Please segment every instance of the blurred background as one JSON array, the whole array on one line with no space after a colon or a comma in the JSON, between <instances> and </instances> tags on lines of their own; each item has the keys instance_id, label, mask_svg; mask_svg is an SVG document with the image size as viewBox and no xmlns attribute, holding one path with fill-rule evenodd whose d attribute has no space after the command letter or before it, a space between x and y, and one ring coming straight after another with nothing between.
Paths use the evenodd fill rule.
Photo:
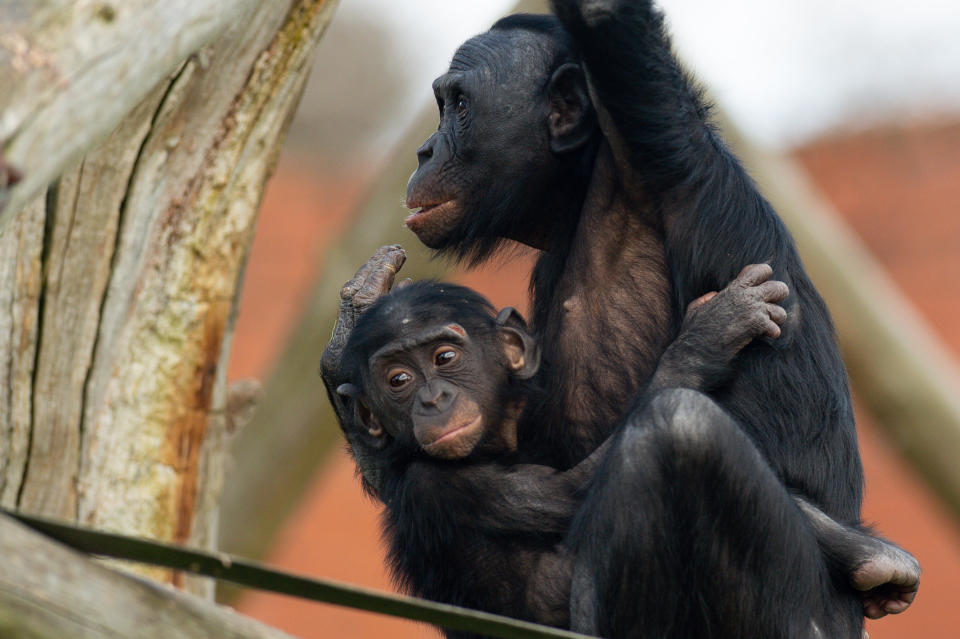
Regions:
<instances>
[{"instance_id":1,"label":"blurred background","mask_svg":"<svg viewBox=\"0 0 960 639\"><path fill-rule=\"evenodd\" d=\"M522 252L468 275L431 260L404 226L404 184L415 163L414 150L437 124L430 82L445 69L458 44L516 6L515 1L343 0L319 49L316 66L265 199L247 271L230 368L230 379L255 377L264 381L267 395L252 422L236 440L234 468L228 476L221 529L224 550L256 556L285 569L386 589L391 587L383 565L377 506L360 492L315 369L335 316L338 288L381 243L401 243L411 253L405 270L412 276L443 275L479 289L496 303L526 309L526 278L533 256ZM800 167L843 228L849 226L879 265L879 280L892 282L920 317L910 325L937 354L937 366L952 371L960 351L960 66L960 5L944 0L928 0L910 7L887 0L724 0L662 0L679 53L736 127L761 153L744 158L752 169L762 169L765 157ZM956 581L960 571L960 525L919 476L917 462L908 465L865 402L858 400L858 428L867 476L865 519L919 557L925 572L918 600L905 614L867 623L871 637L956 637ZM275 596L224 592L244 612L302 637L432 637L433 629L402 621ZM855 397L863 397L854 374ZM883 317L885 296L875 310ZM524 8L544 9L534 1Z\"/></svg>"}]
</instances>

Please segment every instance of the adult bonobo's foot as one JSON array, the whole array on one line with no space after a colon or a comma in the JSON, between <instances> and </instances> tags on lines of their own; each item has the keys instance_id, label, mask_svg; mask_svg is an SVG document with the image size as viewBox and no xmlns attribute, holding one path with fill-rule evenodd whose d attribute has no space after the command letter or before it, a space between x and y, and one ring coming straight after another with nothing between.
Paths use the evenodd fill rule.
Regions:
<instances>
[{"instance_id":1,"label":"adult bonobo's foot","mask_svg":"<svg viewBox=\"0 0 960 639\"><path fill-rule=\"evenodd\" d=\"M889 614L898 614L906 610L916 597L919 588L921 568L917 560L909 553L891 542L877 536L867 529L844 525L834 520L805 499L795 496L795 502L805 512L823 551L834 565L840 566L854 588L861 592L864 616L871 619L877 619Z\"/></svg>"},{"instance_id":2,"label":"adult bonobo's foot","mask_svg":"<svg viewBox=\"0 0 960 639\"><path fill-rule=\"evenodd\" d=\"M343 348L360 315L382 296L391 290L397 273L407 258L405 252L399 245L388 245L380 248L356 273L341 289L339 313L332 337L324 351L321 360L320 372L326 384L338 384L338 371Z\"/></svg>"},{"instance_id":3,"label":"adult bonobo's foot","mask_svg":"<svg viewBox=\"0 0 960 639\"><path fill-rule=\"evenodd\" d=\"M906 610L916 597L919 588L921 571L920 565L912 555L891 544L879 546L876 554L855 569L850 578L854 587L862 593L864 615L871 619L877 619L889 614L898 614Z\"/></svg>"},{"instance_id":4,"label":"adult bonobo's foot","mask_svg":"<svg viewBox=\"0 0 960 639\"><path fill-rule=\"evenodd\" d=\"M723 291L706 293L689 304L678 336L663 355L652 382L654 388L678 387L705 391L723 381L729 364L745 346L758 337L779 338L782 325L787 320L787 312L778 304L788 297L789 289L784 282L771 279L773 272L768 264L755 264L746 266Z\"/></svg>"}]
</instances>

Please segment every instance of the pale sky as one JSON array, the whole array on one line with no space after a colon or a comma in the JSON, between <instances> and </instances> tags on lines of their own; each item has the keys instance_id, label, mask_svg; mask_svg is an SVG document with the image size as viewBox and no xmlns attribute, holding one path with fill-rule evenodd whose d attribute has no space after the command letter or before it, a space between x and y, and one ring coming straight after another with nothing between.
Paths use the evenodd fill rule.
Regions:
<instances>
[{"instance_id":1,"label":"pale sky","mask_svg":"<svg viewBox=\"0 0 960 639\"><path fill-rule=\"evenodd\" d=\"M890 0L663 0L661 4L667 15L679 51L694 72L743 129L757 141L777 149L792 146L831 129L846 126L864 126L893 119L930 117L939 113L960 114L960 2L953 0L920 0L914 3ZM400 35L405 67L412 69L412 86L424 87L422 92L413 91L402 105L410 114L428 101L430 80L444 70L458 44L486 28L513 2L509 0L342 0L338 11L381 21Z\"/></svg>"}]
</instances>

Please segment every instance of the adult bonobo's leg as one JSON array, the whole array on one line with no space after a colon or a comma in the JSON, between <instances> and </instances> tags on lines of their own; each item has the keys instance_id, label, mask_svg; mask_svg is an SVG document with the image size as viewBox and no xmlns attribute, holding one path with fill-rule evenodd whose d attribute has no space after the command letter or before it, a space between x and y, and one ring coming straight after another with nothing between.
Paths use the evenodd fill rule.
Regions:
<instances>
[{"instance_id":1,"label":"adult bonobo's leg","mask_svg":"<svg viewBox=\"0 0 960 639\"><path fill-rule=\"evenodd\" d=\"M343 375L341 360L344 348L359 316L383 295L390 291L393 286L396 274L406 260L406 254L399 245L382 246L341 289L338 318L330 341L322 354L320 370L331 403L363 477L364 488L375 495L378 491L380 476L375 458L364 455L364 446L355 446L351 436L358 430L349 427L356 418L350 397L336 393L337 387L348 380Z\"/></svg>"},{"instance_id":2,"label":"adult bonobo's leg","mask_svg":"<svg viewBox=\"0 0 960 639\"><path fill-rule=\"evenodd\" d=\"M835 588L813 531L806 516L738 425L707 396L688 390L669 390L660 393L638 414L633 414L618 434L591 485L586 503L573 524L569 539L576 559L571 608L573 629L598 636L695 638L860 637L860 632L828 602Z\"/></svg>"}]
</instances>

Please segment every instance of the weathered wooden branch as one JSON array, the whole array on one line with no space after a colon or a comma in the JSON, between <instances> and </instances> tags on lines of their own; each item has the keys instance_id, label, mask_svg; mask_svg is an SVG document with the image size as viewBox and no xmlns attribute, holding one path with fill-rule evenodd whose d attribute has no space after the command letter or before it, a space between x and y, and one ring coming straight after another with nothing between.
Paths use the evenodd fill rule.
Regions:
<instances>
[{"instance_id":1,"label":"weathered wooden branch","mask_svg":"<svg viewBox=\"0 0 960 639\"><path fill-rule=\"evenodd\" d=\"M154 538L213 546L229 429L225 377L237 295L265 181L272 170L281 139L305 83L315 47L336 5L335 0L287 0L267 3L129 3L113 8L107 3L4 3L0 9L0 85L13 89L0 95L0 128L14 123L8 157L28 175L47 175L59 161L98 139L77 118L84 114L106 127L96 110L111 111L118 100L130 111L99 148L72 163L59 182L0 230L0 404L0 498L5 506ZM154 62L138 64L153 42L152 57L192 53L169 78ZM29 40L24 69L2 46L12 35ZM157 74L138 104L130 98L145 74ZM70 81L41 88L43 73L57 72ZM179 575L153 570L150 575L179 584ZM109 82L104 86L87 78L99 74ZM138 76L124 89L125 71ZM186 50L167 41L193 42Z\"/></svg>"},{"instance_id":2,"label":"weathered wooden branch","mask_svg":"<svg viewBox=\"0 0 960 639\"><path fill-rule=\"evenodd\" d=\"M207 639L211 637L237 639L289 639L289 635L242 616L229 609L179 591L114 571L33 531L5 516L0 516L0 554L3 558L3 567L0 571L0 636L13 639L61 639L66 637L92 639Z\"/></svg>"},{"instance_id":3,"label":"weathered wooden branch","mask_svg":"<svg viewBox=\"0 0 960 639\"><path fill-rule=\"evenodd\" d=\"M0 210L0 229L13 213L37 196L94 144L111 132L165 77L177 69L187 57L218 38L230 25L249 24L261 3L251 0L168 0L160 3L149 0L101 1L46 0L8 0L0 4L0 108L0 150L23 174L23 180L12 192L6 210Z\"/></svg>"}]
</instances>

